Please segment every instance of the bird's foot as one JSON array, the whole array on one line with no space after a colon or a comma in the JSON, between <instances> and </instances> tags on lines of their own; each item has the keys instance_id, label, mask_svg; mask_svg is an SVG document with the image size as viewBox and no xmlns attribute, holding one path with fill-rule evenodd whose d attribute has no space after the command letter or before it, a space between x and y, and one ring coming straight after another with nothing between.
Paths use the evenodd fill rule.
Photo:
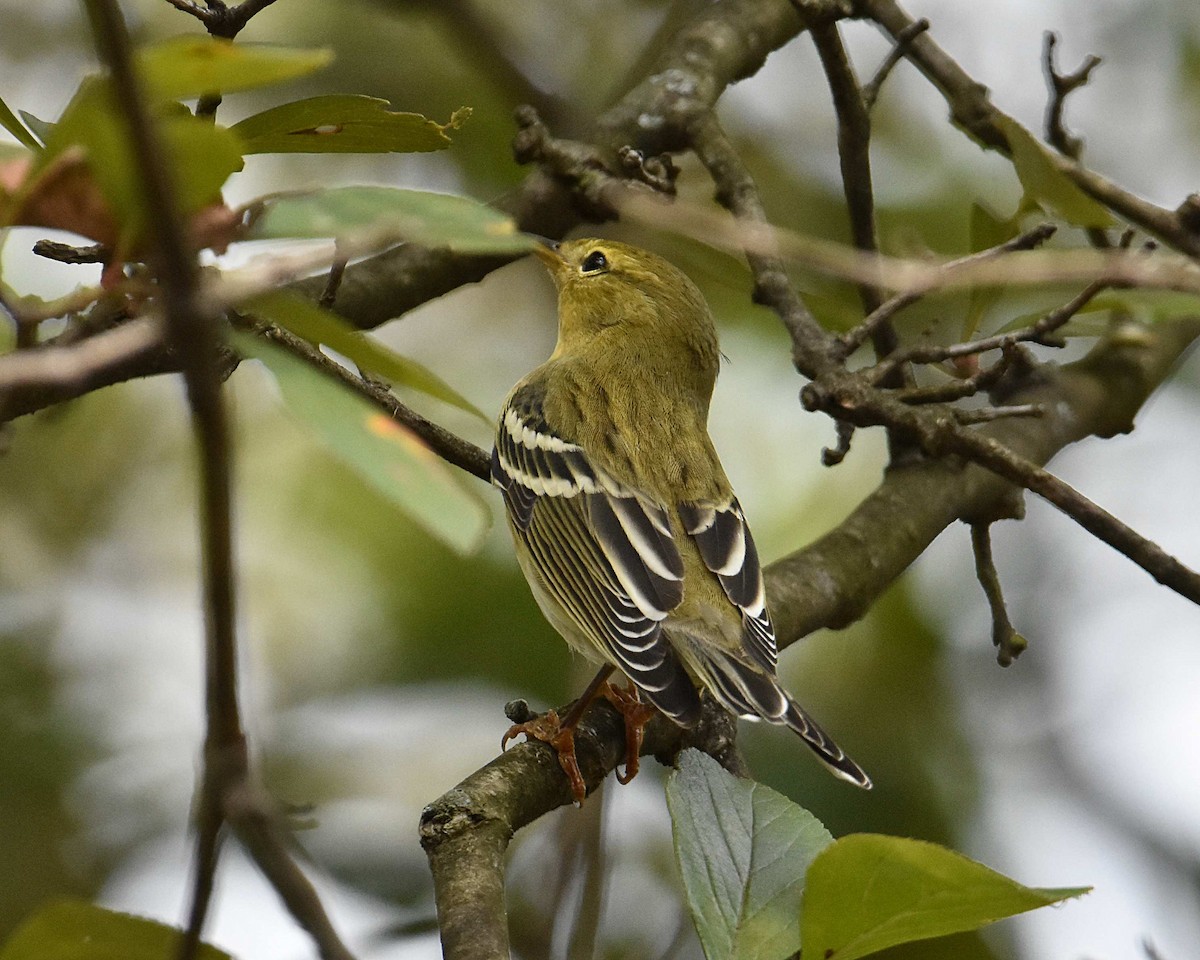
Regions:
<instances>
[{"instance_id":1,"label":"bird's foot","mask_svg":"<svg viewBox=\"0 0 1200 960\"><path fill-rule=\"evenodd\" d=\"M556 710L550 709L546 713L525 722L512 725L503 736L501 746L502 752L510 740L521 734L525 734L527 742L535 740L546 743L555 749L559 763L568 779L575 805L580 807L586 796L586 785L579 768L575 752L574 725L563 725Z\"/></svg>"},{"instance_id":2,"label":"bird's foot","mask_svg":"<svg viewBox=\"0 0 1200 960\"><path fill-rule=\"evenodd\" d=\"M627 784L637 775L641 748L644 737L644 728L657 712L653 705L641 701L636 687L632 683L624 690L606 682L599 695L607 699L621 715L625 724L626 753L624 774L620 770L614 771L619 783Z\"/></svg>"}]
</instances>

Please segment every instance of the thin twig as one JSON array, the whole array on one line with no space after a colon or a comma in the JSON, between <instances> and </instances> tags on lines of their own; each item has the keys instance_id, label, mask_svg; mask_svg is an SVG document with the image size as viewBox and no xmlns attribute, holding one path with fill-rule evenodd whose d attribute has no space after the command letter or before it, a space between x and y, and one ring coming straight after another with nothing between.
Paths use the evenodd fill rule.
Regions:
<instances>
[{"instance_id":1,"label":"thin twig","mask_svg":"<svg viewBox=\"0 0 1200 960\"><path fill-rule=\"evenodd\" d=\"M348 260L345 256L337 256L332 263L325 288L318 301L319 306L326 309L332 309L336 300L337 293L344 275Z\"/></svg>"},{"instance_id":2,"label":"thin twig","mask_svg":"<svg viewBox=\"0 0 1200 960\"><path fill-rule=\"evenodd\" d=\"M1045 134L1047 141L1064 155L1076 161L1082 160L1083 139L1067 132L1064 120L1066 99L1069 94L1088 83L1093 70L1103 61L1095 55L1088 55L1078 69L1064 76L1057 71L1054 53L1059 38L1051 30L1044 34L1043 67L1050 93L1045 120ZM1112 246L1106 229L1093 226L1086 230L1090 242L1100 250ZM1180 224L1186 225L1184 218L1180 217Z\"/></svg>"},{"instance_id":3,"label":"thin twig","mask_svg":"<svg viewBox=\"0 0 1200 960\"><path fill-rule=\"evenodd\" d=\"M490 453L422 416L408 407L383 385L358 375L328 357L306 341L280 328L269 326L259 331L263 336L337 380L385 412L397 422L416 433L432 450L450 464L456 466L486 482L490 482Z\"/></svg>"},{"instance_id":4,"label":"thin twig","mask_svg":"<svg viewBox=\"0 0 1200 960\"><path fill-rule=\"evenodd\" d=\"M1200 575L1153 542L1139 534L1068 484L992 439L970 430L945 431L945 448L984 466L1006 479L1034 492L1064 512L1083 528L1127 557L1158 581L1196 604L1200 604Z\"/></svg>"},{"instance_id":5,"label":"thin twig","mask_svg":"<svg viewBox=\"0 0 1200 960\"><path fill-rule=\"evenodd\" d=\"M245 756L245 743L237 705L229 435L215 362L219 346L214 319L197 308L198 281L195 261L186 245L184 228L171 186L165 154L142 99L126 25L115 0L86 0L101 58L107 64L128 125L131 144L155 232L154 255L167 331L181 364L200 453L202 499L201 520L204 562L204 608L207 643L207 732L197 851L197 870L188 927L180 947L180 960L191 960L196 954L215 869L221 793L213 771L225 769L226 757Z\"/></svg>"},{"instance_id":6,"label":"thin twig","mask_svg":"<svg viewBox=\"0 0 1200 960\"><path fill-rule=\"evenodd\" d=\"M85 246L76 246L46 239L42 239L35 242L32 248L33 254L52 260L68 264L85 264L106 263L113 251L107 245L99 243Z\"/></svg>"},{"instance_id":7,"label":"thin twig","mask_svg":"<svg viewBox=\"0 0 1200 960\"><path fill-rule=\"evenodd\" d=\"M928 386L910 388L894 392L893 396L905 403L912 405L939 403L950 403L973 396L994 386L1007 372L1020 355L1017 344L1005 344L1000 359L970 376L954 379L947 382Z\"/></svg>"},{"instance_id":8,"label":"thin twig","mask_svg":"<svg viewBox=\"0 0 1200 960\"><path fill-rule=\"evenodd\" d=\"M833 338L823 330L796 294L773 242L774 232L770 229L757 187L746 166L719 124L714 113L709 112L697 119L692 126L691 135L694 152L707 169L716 187L716 199L732 213L739 223L735 226L761 232L761 243L745 247L745 254L755 281L754 300L776 310L792 338L794 364L806 376L813 377L837 363ZM632 196L622 199L622 211L630 210L637 202Z\"/></svg>"},{"instance_id":9,"label":"thin twig","mask_svg":"<svg viewBox=\"0 0 1200 960\"><path fill-rule=\"evenodd\" d=\"M814 24L810 29L831 93L838 124L838 144L842 183L848 211L853 245L860 250L874 252L878 250L870 160L870 120L853 67L842 41L837 22ZM878 324L873 331L878 355L883 356L895 348L898 338L887 324ZM865 312L869 313L877 309L883 301L881 291L873 285L860 284L859 289Z\"/></svg>"},{"instance_id":10,"label":"thin twig","mask_svg":"<svg viewBox=\"0 0 1200 960\"><path fill-rule=\"evenodd\" d=\"M971 409L955 408L953 412L956 420L961 425L968 425L991 422L996 420L1008 418L1040 417L1045 414L1044 408L1038 404L1019 404Z\"/></svg>"},{"instance_id":11,"label":"thin twig","mask_svg":"<svg viewBox=\"0 0 1200 960\"><path fill-rule=\"evenodd\" d=\"M997 649L997 660L1001 667L1008 667L1027 647L1027 640L1015 631L1009 618L992 552L990 533L990 523L985 522L970 523L972 545L974 554L977 577L988 601L993 623L992 640Z\"/></svg>"},{"instance_id":12,"label":"thin twig","mask_svg":"<svg viewBox=\"0 0 1200 960\"><path fill-rule=\"evenodd\" d=\"M1057 71L1054 54L1058 39L1057 35L1051 31L1044 33L1043 66L1050 92L1050 99L1047 106L1045 124L1047 141L1064 155L1075 160L1080 160L1083 144L1081 138L1070 134L1066 129L1063 118L1066 99L1071 92L1087 84L1093 71L1102 61L1100 57L1089 54L1078 69L1068 74L1061 74Z\"/></svg>"},{"instance_id":13,"label":"thin twig","mask_svg":"<svg viewBox=\"0 0 1200 960\"><path fill-rule=\"evenodd\" d=\"M129 127L130 141L155 232L153 250L167 332L181 365L200 452L206 655L206 735L198 817L196 869L188 923L179 948L179 960L191 960L197 955L202 928L212 891L222 821L235 815L233 802L249 781L247 753L237 696L231 501L231 454L228 423L220 392L219 341L215 316L201 309L197 266L185 240L185 232L172 189L167 158L145 106L133 66L133 54L125 22L115 0L86 0L100 56L111 72L116 93ZM295 916L307 930L324 927L318 943L325 960L347 960L350 956L331 929L314 895ZM277 838L268 843L260 830L258 845L247 847L260 864L268 865L266 855L288 858ZM294 912L302 905L283 888L278 887ZM250 825L235 820L245 833ZM278 885L280 873L271 876Z\"/></svg>"},{"instance_id":14,"label":"thin twig","mask_svg":"<svg viewBox=\"0 0 1200 960\"><path fill-rule=\"evenodd\" d=\"M1066 342L1056 333L1092 299L1108 287L1106 283L1097 281L1091 284L1070 300L1047 313L1029 327L980 339L948 345L921 345L906 349L889 358L872 369L883 372L891 364L901 362L920 364L938 363L948 360L981 354L993 350L1007 348L1019 343L1036 343L1047 346L1062 347Z\"/></svg>"},{"instance_id":15,"label":"thin twig","mask_svg":"<svg viewBox=\"0 0 1200 960\"><path fill-rule=\"evenodd\" d=\"M877 325L887 322L903 309L920 299L921 292L909 292L891 297L870 314L857 326L838 337L843 356L849 356L871 337ZM1023 250L1031 250L1045 243L1056 231L1056 227L1049 223L1042 223L1014 238L994 247L948 262L944 266L948 272L980 262L985 262L1008 253Z\"/></svg>"},{"instance_id":16,"label":"thin twig","mask_svg":"<svg viewBox=\"0 0 1200 960\"><path fill-rule=\"evenodd\" d=\"M839 24L835 22L813 23L810 30L825 72L838 122L838 145L841 176L854 246L865 253L878 252L870 158L870 116L851 62L841 38ZM876 318L870 333L876 357L881 359L892 354L899 346L899 337L889 320ZM878 310L884 300L884 292L878 285L859 283L858 288L864 312L869 315ZM912 375L904 364L892 364L880 382L881 387L897 389L912 383ZM889 456L894 464L900 462L912 452L895 433L888 431ZM822 461L829 466L831 452L822 452ZM836 463L843 438L839 437L839 447L831 453Z\"/></svg>"},{"instance_id":17,"label":"thin twig","mask_svg":"<svg viewBox=\"0 0 1200 960\"><path fill-rule=\"evenodd\" d=\"M822 449L821 456L822 464L827 467L835 466L841 463L849 453L855 429L854 425L840 421L835 421L835 426L837 441L836 446L832 448L827 447Z\"/></svg>"},{"instance_id":18,"label":"thin twig","mask_svg":"<svg viewBox=\"0 0 1200 960\"><path fill-rule=\"evenodd\" d=\"M888 54L882 62L871 80L862 86L862 99L868 111L872 110L887 79L894 68L904 57L908 47L914 38L930 28L930 22L925 18L921 18L899 34Z\"/></svg>"}]
</instances>

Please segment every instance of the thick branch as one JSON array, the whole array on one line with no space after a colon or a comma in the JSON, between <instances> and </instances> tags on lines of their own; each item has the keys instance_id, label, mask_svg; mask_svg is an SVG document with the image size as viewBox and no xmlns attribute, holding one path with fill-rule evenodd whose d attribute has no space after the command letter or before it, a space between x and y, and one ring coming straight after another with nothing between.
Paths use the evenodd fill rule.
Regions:
<instances>
[{"instance_id":1,"label":"thick branch","mask_svg":"<svg viewBox=\"0 0 1200 960\"><path fill-rule=\"evenodd\" d=\"M18 351L0 356L0 423L82 395L93 390L151 372L165 372L176 367L166 349L162 325L154 318L147 317L123 324L68 346L52 345Z\"/></svg>"},{"instance_id":2,"label":"thick branch","mask_svg":"<svg viewBox=\"0 0 1200 960\"><path fill-rule=\"evenodd\" d=\"M816 543L770 566L767 582L781 648L821 627L841 628L854 622L944 528L957 519L991 515L989 506L1015 494L1013 485L981 466L956 467L944 461L932 461L890 469L881 486L863 501L844 522ZM1060 368L1041 368L1033 381L1005 397L1008 402L1040 404L1047 414L1035 419L997 421L979 429L976 435L995 441L1031 463L1045 464L1058 450L1089 435L1110 436L1127 430L1150 392L1162 382L1200 332L1200 321L1186 320L1156 326L1136 343L1125 338L1100 344L1086 359Z\"/></svg>"},{"instance_id":3,"label":"thick branch","mask_svg":"<svg viewBox=\"0 0 1200 960\"><path fill-rule=\"evenodd\" d=\"M553 749L542 743L525 743L509 749L423 810L419 834L433 873L444 957L448 960L509 960L508 934L503 885L504 854L514 832L556 808L572 803L572 796ZM647 726L643 754L654 755L667 762L684 746L699 746L727 766L737 767L733 719L709 701L698 729L685 733L660 715ZM625 756L624 721L602 700L585 714L575 737L576 755L590 795Z\"/></svg>"},{"instance_id":4,"label":"thick branch","mask_svg":"<svg viewBox=\"0 0 1200 960\"><path fill-rule=\"evenodd\" d=\"M773 0L731 0L702 8L664 46L639 82L580 137L614 152L623 145L635 146L648 156L679 148L687 143L686 126L694 116L712 106L729 85L756 72L769 54L797 36L803 24L791 5ZM338 292L337 312L362 329L374 328L464 284L478 281L512 258L470 256L406 245L349 266ZM523 231L559 238L581 221L569 190L541 170L534 170L517 190L498 201L496 206L511 215ZM179 368L161 352L117 357L93 374L96 384L106 385ZM14 404L22 415L83 394L85 389L46 394L45 402L30 393ZM847 14L847 4L834 0L806 0L801 4L817 18ZM326 286L324 277L296 283L296 289L317 301ZM190 0L170 0L195 15L205 9ZM261 4L248 4L247 12Z\"/></svg>"}]
</instances>

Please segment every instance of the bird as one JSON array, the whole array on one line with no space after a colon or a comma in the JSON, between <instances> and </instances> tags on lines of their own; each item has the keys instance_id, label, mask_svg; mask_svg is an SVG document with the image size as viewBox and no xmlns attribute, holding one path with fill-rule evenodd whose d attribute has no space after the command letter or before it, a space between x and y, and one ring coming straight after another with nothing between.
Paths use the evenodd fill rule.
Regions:
<instances>
[{"instance_id":1,"label":"bird","mask_svg":"<svg viewBox=\"0 0 1200 960\"><path fill-rule=\"evenodd\" d=\"M509 728L501 747L520 733L555 746L577 806L587 793L574 753L573 729L594 697L607 697L626 718L625 783L636 774L643 725L658 711L683 728L694 727L700 717L702 691L737 716L789 727L834 774L867 789L871 779L783 688L776 675L777 647L758 553L749 527L707 431L708 413L721 359L714 316L697 286L666 258L615 240L587 238L539 244L533 251L548 269L558 293L558 336L552 356L513 386L498 417L489 473L503 500L520 567L544 616L573 649L602 668L564 719L554 711ZM621 690L607 679L619 670L630 684Z\"/></svg>"}]
</instances>

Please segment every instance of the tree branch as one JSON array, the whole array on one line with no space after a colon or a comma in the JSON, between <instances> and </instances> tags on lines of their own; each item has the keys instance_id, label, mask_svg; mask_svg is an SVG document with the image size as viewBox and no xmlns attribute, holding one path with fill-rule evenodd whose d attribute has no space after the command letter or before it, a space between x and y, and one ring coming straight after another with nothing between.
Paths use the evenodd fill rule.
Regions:
<instances>
[{"instance_id":1,"label":"tree branch","mask_svg":"<svg viewBox=\"0 0 1200 960\"><path fill-rule=\"evenodd\" d=\"M272 816L271 806L251 780L237 694L234 592L235 571L232 542L231 451L228 421L220 393L220 342L216 317L201 306L198 268L189 247L171 183L169 162L141 95L127 28L116 0L85 0L100 58L110 69L116 95L129 127L130 141L154 230L152 263L158 280L158 295L168 336L183 375L200 454L203 593L206 642L206 730L197 820L195 875L187 928L180 942L179 960L192 960L198 953L202 928L212 894L222 822L231 821L298 921L313 935L325 960L352 960L337 937L309 883L287 854L280 831L263 828ZM264 5L251 0L242 9L255 10Z\"/></svg>"},{"instance_id":2,"label":"tree branch","mask_svg":"<svg viewBox=\"0 0 1200 960\"><path fill-rule=\"evenodd\" d=\"M1020 490L985 467L933 460L890 469L882 484L830 533L808 547L768 568L768 586L780 649L820 627L843 628L860 618L874 601L947 525L958 519L1010 514L996 510ZM1130 337L1119 333L1103 341L1083 360L1060 367L1039 367L1005 398L1011 402L1037 404L1046 411L1043 417L1019 421L999 420L971 432L982 441L1005 446L1013 455L1035 464L1046 464L1062 447L1092 435L1108 437L1128 430L1137 411L1200 334L1200 318L1161 324Z\"/></svg>"},{"instance_id":3,"label":"tree branch","mask_svg":"<svg viewBox=\"0 0 1200 960\"><path fill-rule=\"evenodd\" d=\"M917 23L895 0L855 0L857 13L874 21L898 43L907 36L905 55L941 93L949 106L954 122L982 144L1011 157L1011 149L1003 129L1004 122L1012 120L991 102L986 86L973 79L925 31L916 36L908 35ZM1157 237L1176 249L1191 256L1200 256L1200 237L1177 212L1166 210L1140 198L1066 156L1047 154L1049 161L1086 193L1130 222Z\"/></svg>"}]
</instances>

